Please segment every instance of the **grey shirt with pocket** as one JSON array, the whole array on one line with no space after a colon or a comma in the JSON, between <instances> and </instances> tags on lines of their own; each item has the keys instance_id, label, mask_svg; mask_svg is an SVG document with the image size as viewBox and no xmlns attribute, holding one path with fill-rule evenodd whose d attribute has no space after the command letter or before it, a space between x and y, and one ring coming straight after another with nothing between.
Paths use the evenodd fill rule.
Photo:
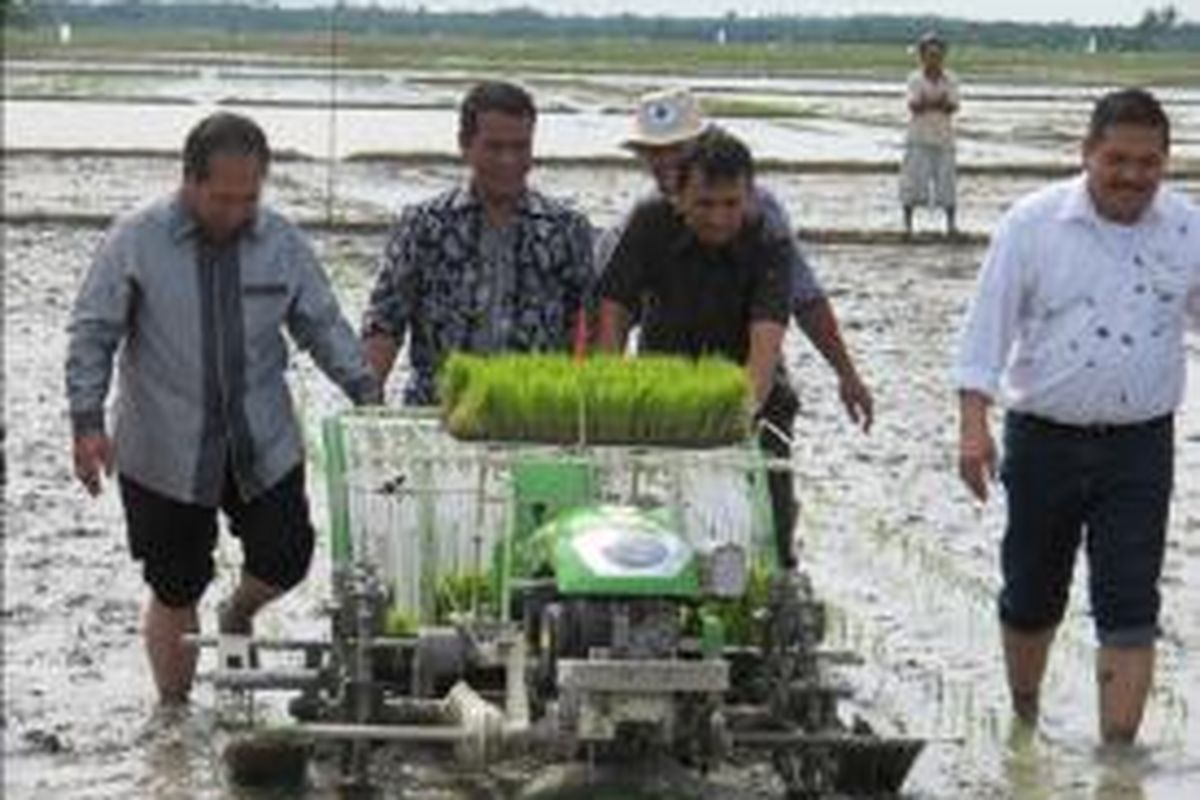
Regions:
<instances>
[{"instance_id":1,"label":"grey shirt with pocket","mask_svg":"<svg viewBox=\"0 0 1200 800\"><path fill-rule=\"evenodd\" d=\"M242 498L249 500L271 487L303 460L302 438L285 377L290 355L284 332L356 403L377 402L380 395L357 336L342 314L328 281L303 233L277 213L262 207L246 229L224 246L208 244L176 193L115 222L96 254L73 306L66 366L66 385L74 435L104 432L105 407L115 360L118 374L114 436L118 472L172 499L213 507L219 505L226 476L231 475Z\"/></svg>"}]
</instances>

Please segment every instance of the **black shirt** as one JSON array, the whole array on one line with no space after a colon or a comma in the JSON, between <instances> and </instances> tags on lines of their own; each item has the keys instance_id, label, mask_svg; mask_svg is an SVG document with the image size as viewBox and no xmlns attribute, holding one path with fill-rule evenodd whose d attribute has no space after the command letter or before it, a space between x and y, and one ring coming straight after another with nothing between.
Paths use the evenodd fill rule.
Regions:
<instances>
[{"instance_id":1,"label":"black shirt","mask_svg":"<svg viewBox=\"0 0 1200 800\"><path fill-rule=\"evenodd\" d=\"M701 245L669 200L655 197L634 209L625 232L599 283L599 296L618 303L641 321L640 351L692 356L719 355L743 365L749 357L749 327L755 322L765 321L788 324L791 276L788 243L765 235L760 221L748 222L730 244L719 247Z\"/></svg>"}]
</instances>

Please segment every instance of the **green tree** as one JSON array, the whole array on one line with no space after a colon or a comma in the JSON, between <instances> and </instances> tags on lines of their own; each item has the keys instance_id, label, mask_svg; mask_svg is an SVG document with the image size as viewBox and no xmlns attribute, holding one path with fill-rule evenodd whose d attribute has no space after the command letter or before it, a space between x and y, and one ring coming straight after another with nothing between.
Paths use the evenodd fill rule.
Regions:
<instances>
[{"instance_id":1,"label":"green tree","mask_svg":"<svg viewBox=\"0 0 1200 800\"><path fill-rule=\"evenodd\" d=\"M4 27L28 27L34 22L35 0L0 0L0 9L2 9L2 19Z\"/></svg>"},{"instance_id":2,"label":"green tree","mask_svg":"<svg viewBox=\"0 0 1200 800\"><path fill-rule=\"evenodd\" d=\"M1134 29L1137 42L1143 48L1152 48L1160 46L1180 21L1180 16L1177 8L1173 5L1167 5L1160 9L1150 8L1146 9Z\"/></svg>"}]
</instances>

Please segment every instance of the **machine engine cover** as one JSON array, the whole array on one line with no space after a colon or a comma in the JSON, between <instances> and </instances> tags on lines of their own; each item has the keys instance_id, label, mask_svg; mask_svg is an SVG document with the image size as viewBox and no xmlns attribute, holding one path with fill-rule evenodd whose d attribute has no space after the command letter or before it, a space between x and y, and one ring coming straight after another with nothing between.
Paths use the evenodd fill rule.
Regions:
<instances>
[{"instance_id":1,"label":"machine engine cover","mask_svg":"<svg viewBox=\"0 0 1200 800\"><path fill-rule=\"evenodd\" d=\"M574 509L555 518L537 533L545 557L549 561L560 592L565 595L696 597L701 590L695 551L683 537L651 513L633 507L605 505Z\"/></svg>"}]
</instances>

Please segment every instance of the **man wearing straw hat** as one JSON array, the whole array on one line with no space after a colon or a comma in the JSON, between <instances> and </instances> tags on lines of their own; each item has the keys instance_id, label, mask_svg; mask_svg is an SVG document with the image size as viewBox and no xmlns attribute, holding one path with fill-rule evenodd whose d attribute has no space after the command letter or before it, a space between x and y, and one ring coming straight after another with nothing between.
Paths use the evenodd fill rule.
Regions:
<instances>
[{"instance_id":1,"label":"man wearing straw hat","mask_svg":"<svg viewBox=\"0 0 1200 800\"><path fill-rule=\"evenodd\" d=\"M637 319L642 327L638 350L696 357L716 355L745 366L754 391L758 419L765 425L760 440L765 451L779 458L790 458L789 433L799 403L780 365L780 347L789 316L791 257L786 240L762 235L763 220L745 213L753 195L753 163L749 150L737 138L712 126L687 145L679 160L678 192L674 198L658 197L645 200L634 211L599 283L599 346L606 350L622 352L632 320ZM789 569L796 564L792 536L797 512L791 470L774 470L768 476L780 563Z\"/></svg>"},{"instance_id":2,"label":"man wearing straw hat","mask_svg":"<svg viewBox=\"0 0 1200 800\"><path fill-rule=\"evenodd\" d=\"M799 247L787 212L771 192L755 182L747 207L748 216L762 219L762 235L785 242L791 265L791 309L797 324L837 375L840 399L850 419L867 431L873 423L873 398L860 376L841 336L839 324L832 307ZM648 93L640 98L629 133L621 145L636 154L650 172L655 182L655 194L671 198L677 191L679 162L686 147L708 127L695 97L686 87ZM601 236L597 244L597 267L602 270L622 237L626 220Z\"/></svg>"}]
</instances>

